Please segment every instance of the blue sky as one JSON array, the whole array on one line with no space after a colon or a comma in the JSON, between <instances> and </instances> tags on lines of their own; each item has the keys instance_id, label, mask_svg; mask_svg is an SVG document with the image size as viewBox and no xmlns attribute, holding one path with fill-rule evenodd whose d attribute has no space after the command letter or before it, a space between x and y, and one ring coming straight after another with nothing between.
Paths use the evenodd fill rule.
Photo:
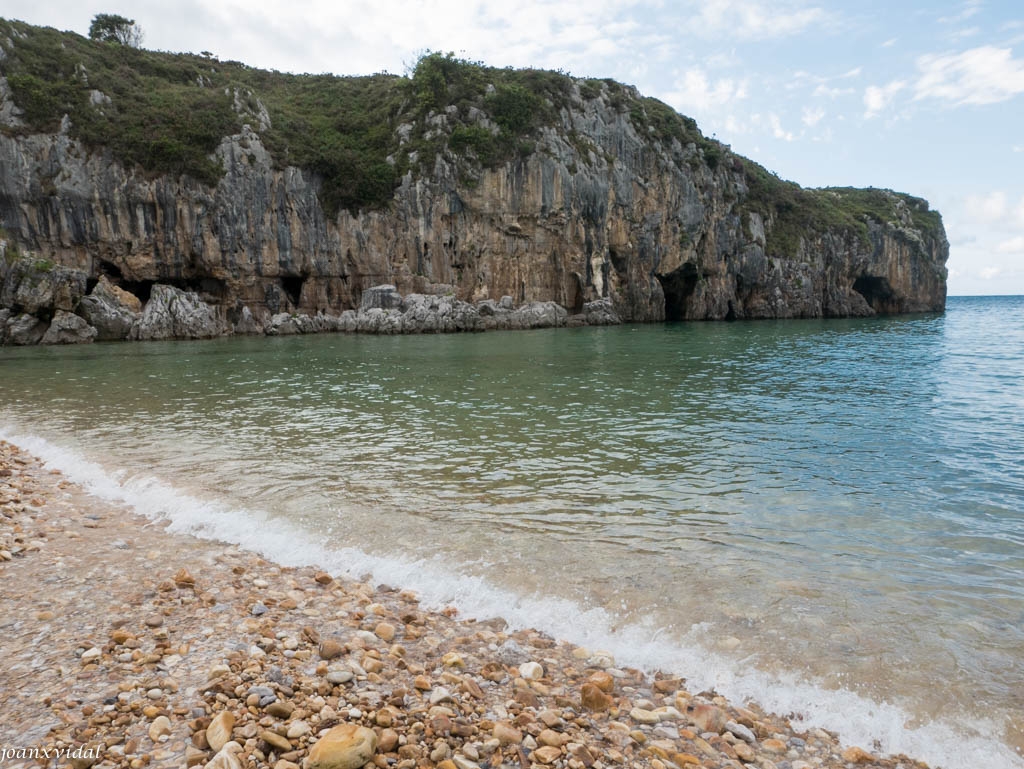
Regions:
<instances>
[{"instance_id":1,"label":"blue sky","mask_svg":"<svg viewBox=\"0 0 1024 769\"><path fill-rule=\"evenodd\" d=\"M1024 294L1024 4L1018 0L881 1L791 0L577 0L501 3L488 0L429 0L413 3L384 0L221 0L85 2L6 0L3 15L85 34L93 14L112 11L134 18L145 31L144 47L175 51L211 51L220 57L285 71L360 74L382 71L401 73L425 49L450 51L497 66L533 66L567 70L579 76L615 77L695 118L703 131L803 186L846 185L887 187L925 197L943 214L951 246L949 294Z\"/></svg>"}]
</instances>

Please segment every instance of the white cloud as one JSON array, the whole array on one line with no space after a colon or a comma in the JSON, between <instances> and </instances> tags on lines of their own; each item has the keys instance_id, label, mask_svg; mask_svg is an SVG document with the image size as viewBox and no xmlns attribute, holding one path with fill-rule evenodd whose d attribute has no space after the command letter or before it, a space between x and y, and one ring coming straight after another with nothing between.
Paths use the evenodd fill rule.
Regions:
<instances>
[{"instance_id":1,"label":"white cloud","mask_svg":"<svg viewBox=\"0 0 1024 769\"><path fill-rule=\"evenodd\" d=\"M880 47L886 48L893 47L897 42L899 38L891 38L880 44Z\"/></svg>"},{"instance_id":2,"label":"white cloud","mask_svg":"<svg viewBox=\"0 0 1024 769\"><path fill-rule=\"evenodd\" d=\"M1024 199L997 189L981 195L973 195L957 200L951 200L943 208L948 214L947 218L950 247L950 262L962 265L963 281L957 281L957 292L965 291L980 294L1018 292L1016 285L1024 274L1021 269L1021 262L1024 255Z\"/></svg>"},{"instance_id":3,"label":"white cloud","mask_svg":"<svg viewBox=\"0 0 1024 769\"><path fill-rule=\"evenodd\" d=\"M1009 211L1006 194L1000 190L984 195L972 195L967 197L965 203L965 211L971 218L988 225L995 224L1004 218Z\"/></svg>"},{"instance_id":4,"label":"white cloud","mask_svg":"<svg viewBox=\"0 0 1024 769\"><path fill-rule=\"evenodd\" d=\"M952 24L961 22L973 17L979 12L984 4L983 0L967 0L964 4L963 8L959 13L949 16L943 16L938 19L938 23L948 24Z\"/></svg>"},{"instance_id":5,"label":"white cloud","mask_svg":"<svg viewBox=\"0 0 1024 769\"><path fill-rule=\"evenodd\" d=\"M671 43L673 61L679 61L679 47L663 9L652 24L647 5L640 0L527 0L511 5L493 0L349 0L343 4L324 0L264 0L255 4L241 0L181 0L172 4L156 0L134 0L123 5L145 30L147 48L172 51L209 49L222 59L237 59L256 66L294 72L361 74L384 70L402 73L403 65L424 49L448 51L497 66L533 66L563 68L581 75L624 77L633 58L652 60ZM94 5L61 0L6 0L4 16L86 33Z\"/></svg>"},{"instance_id":6,"label":"white cloud","mask_svg":"<svg viewBox=\"0 0 1024 769\"><path fill-rule=\"evenodd\" d=\"M840 97L854 94L857 90L851 86L840 87L829 85L838 81L849 81L860 77L863 70L861 66L856 66L839 74L827 75L821 75L802 70L798 70L793 73L791 81L785 85L787 90L801 90L813 84L812 95L817 98L826 98L834 100Z\"/></svg>"},{"instance_id":7,"label":"white cloud","mask_svg":"<svg viewBox=\"0 0 1024 769\"><path fill-rule=\"evenodd\" d=\"M733 101L744 99L747 95L747 84L745 80L738 81L731 78L722 78L712 82L704 70L698 67L687 70L678 76L673 88L665 96L665 100L682 111L691 110L704 112L721 107Z\"/></svg>"},{"instance_id":8,"label":"white cloud","mask_svg":"<svg viewBox=\"0 0 1024 769\"><path fill-rule=\"evenodd\" d=\"M866 118L871 118L876 116L881 113L899 91L903 90L906 86L906 82L897 80L891 82L884 86L868 86L865 90L863 99L866 109L864 116Z\"/></svg>"},{"instance_id":9,"label":"white cloud","mask_svg":"<svg viewBox=\"0 0 1024 769\"><path fill-rule=\"evenodd\" d=\"M818 85L813 92L813 95L817 97L825 97L833 99L852 94L856 92L856 89L852 88L833 88L823 85Z\"/></svg>"},{"instance_id":10,"label":"white cloud","mask_svg":"<svg viewBox=\"0 0 1024 769\"><path fill-rule=\"evenodd\" d=\"M981 32L981 28L977 26L973 27L962 29L955 32L950 35L950 39L963 39L976 36Z\"/></svg>"},{"instance_id":11,"label":"white cloud","mask_svg":"<svg viewBox=\"0 0 1024 769\"><path fill-rule=\"evenodd\" d=\"M714 69L720 69L740 66L742 62L734 49L728 52L718 52L706 57L702 58L702 63L707 67Z\"/></svg>"},{"instance_id":12,"label":"white cloud","mask_svg":"<svg viewBox=\"0 0 1024 769\"><path fill-rule=\"evenodd\" d=\"M768 119L772 132L774 138L790 142L794 140L795 138L794 134L783 129L781 123L780 118L774 113L769 115Z\"/></svg>"},{"instance_id":13,"label":"white cloud","mask_svg":"<svg viewBox=\"0 0 1024 769\"><path fill-rule=\"evenodd\" d=\"M802 112L802 122L809 127L813 127L819 123L825 116L826 112L822 107L805 107Z\"/></svg>"},{"instance_id":14,"label":"white cloud","mask_svg":"<svg viewBox=\"0 0 1024 769\"><path fill-rule=\"evenodd\" d=\"M949 102L955 105L969 104L980 105L1004 101L1024 92L1024 60L1014 58L1011 48L998 48L991 46L981 46L958 54L921 56L917 61L917 68L921 74L915 85L915 99L933 98Z\"/></svg>"},{"instance_id":15,"label":"white cloud","mask_svg":"<svg viewBox=\"0 0 1024 769\"><path fill-rule=\"evenodd\" d=\"M1024 191L1018 187L1009 189L992 189L974 194L939 198L937 208L943 212L951 247L949 269L957 268L956 281L950 274L950 294L1021 293L1024 277Z\"/></svg>"},{"instance_id":16,"label":"white cloud","mask_svg":"<svg viewBox=\"0 0 1024 769\"><path fill-rule=\"evenodd\" d=\"M745 134L749 131L747 125L733 115L729 115L725 118L724 129L728 134L733 135Z\"/></svg>"},{"instance_id":17,"label":"white cloud","mask_svg":"<svg viewBox=\"0 0 1024 769\"><path fill-rule=\"evenodd\" d=\"M790 36L827 20L827 13L820 7L803 7L792 3L774 2L764 2L760 0L699 0L699 16L692 28L716 34L726 32L733 38L756 39L766 39Z\"/></svg>"},{"instance_id":18,"label":"white cloud","mask_svg":"<svg viewBox=\"0 0 1024 769\"><path fill-rule=\"evenodd\" d=\"M1015 200L1001 189L985 194L968 195L953 209L958 211L957 224L958 236L962 238L968 234L977 234L987 242L990 252L1002 254L1015 254L1024 253L1024 197Z\"/></svg>"},{"instance_id":19,"label":"white cloud","mask_svg":"<svg viewBox=\"0 0 1024 769\"><path fill-rule=\"evenodd\" d=\"M995 251L1000 254L1024 254L1024 236L1018 236L1001 242L996 246Z\"/></svg>"},{"instance_id":20,"label":"white cloud","mask_svg":"<svg viewBox=\"0 0 1024 769\"><path fill-rule=\"evenodd\" d=\"M821 85L837 80L851 79L859 77L863 68L859 65L837 75L819 75L803 70L798 70L793 73L793 78L792 85L798 85L810 83Z\"/></svg>"}]
</instances>

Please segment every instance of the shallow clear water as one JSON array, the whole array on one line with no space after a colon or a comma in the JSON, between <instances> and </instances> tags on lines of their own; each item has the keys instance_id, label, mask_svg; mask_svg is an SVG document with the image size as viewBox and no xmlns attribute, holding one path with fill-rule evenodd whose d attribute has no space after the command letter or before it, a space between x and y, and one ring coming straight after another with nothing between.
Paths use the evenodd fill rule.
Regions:
<instances>
[{"instance_id":1,"label":"shallow clear water","mask_svg":"<svg viewBox=\"0 0 1024 769\"><path fill-rule=\"evenodd\" d=\"M992 766L1019 766L1024 697L1024 297L951 298L947 314L883 319L662 325L421 337L328 336L0 350L0 431L69 470L91 473L149 514L165 514L210 535L244 542L284 561L312 552L336 567L412 584L437 602L454 599L470 614L497 614L616 651L621 660L682 671L694 683L796 712L859 740L952 766L982 750Z\"/></svg>"}]
</instances>

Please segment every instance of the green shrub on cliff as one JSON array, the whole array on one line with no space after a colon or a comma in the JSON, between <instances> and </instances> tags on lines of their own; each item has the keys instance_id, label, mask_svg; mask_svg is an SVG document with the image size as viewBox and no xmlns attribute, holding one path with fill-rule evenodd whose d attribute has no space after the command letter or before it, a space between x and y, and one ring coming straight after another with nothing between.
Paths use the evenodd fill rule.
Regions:
<instances>
[{"instance_id":1,"label":"green shrub on cliff","mask_svg":"<svg viewBox=\"0 0 1024 769\"><path fill-rule=\"evenodd\" d=\"M504 153L499 145L499 138L485 127L478 125L472 126L459 126L452 131L448 141L448 147L455 152L461 154L471 150L484 166L492 166Z\"/></svg>"},{"instance_id":2,"label":"green shrub on cliff","mask_svg":"<svg viewBox=\"0 0 1024 769\"><path fill-rule=\"evenodd\" d=\"M941 217L937 212L929 211L927 202L908 195L875 188L839 188L805 189L794 183L783 180L752 161L742 159L742 170L749 192L741 207L741 213L757 212L773 222L766 236L766 250L769 255L790 258L797 255L800 240L808 235L827 231L845 233L866 242L869 235L868 220L884 223L899 223L897 200L907 205L914 225L927 237L936 238L941 229Z\"/></svg>"},{"instance_id":3,"label":"green shrub on cliff","mask_svg":"<svg viewBox=\"0 0 1024 769\"><path fill-rule=\"evenodd\" d=\"M653 134L663 140L677 139L681 144L699 141L704 138L700 133L694 120L681 115L668 105L655 98L641 97L630 109L630 118L641 134Z\"/></svg>"},{"instance_id":4,"label":"green shrub on cliff","mask_svg":"<svg viewBox=\"0 0 1024 769\"><path fill-rule=\"evenodd\" d=\"M562 112L580 107L579 99L602 99L632 124L641 137L672 152L683 152L692 171L731 172L746 182L750 194L737 200L739 213L759 212L774 223L768 230L768 253L791 258L806 232L836 229L866 240L868 217L887 223L895 218L891 193L875 190L806 190L776 177L755 163L733 157L727 147L702 135L695 122L657 99L641 97L633 90L609 79L574 79L565 73L534 69L496 68L435 51L422 55L408 76L379 74L363 77L281 73L218 60L210 54L169 54L91 40L79 35L0 19L0 75L6 76L16 105L22 110L23 127L0 127L8 133L57 133L68 117L70 134L88 146L151 175L185 175L213 186L225 173L213 154L225 136L238 134L245 123L255 127L277 168L296 166L313 172L321 179L320 200L327 214L387 206L405 173L431 170L438 155L445 152L465 184L478 179L480 168L494 168L534 152L542 127L560 126ZM902 196L915 225L927 234L940 232L942 220L919 199ZM608 151L572 129L561 133L586 164L592 157L614 162Z\"/></svg>"},{"instance_id":5,"label":"green shrub on cliff","mask_svg":"<svg viewBox=\"0 0 1024 769\"><path fill-rule=\"evenodd\" d=\"M485 105L495 121L501 129L511 135L520 135L533 128L542 105L541 99L536 94L517 84L508 84L502 83L485 99Z\"/></svg>"},{"instance_id":6,"label":"green shrub on cliff","mask_svg":"<svg viewBox=\"0 0 1024 769\"><path fill-rule=\"evenodd\" d=\"M207 184L215 184L224 173L212 156L224 136L240 132L243 123L257 124L263 109L270 122L259 133L278 168L294 164L322 177L321 202L328 213L387 205L403 173L417 163L429 168L448 136L454 137L454 151L469 147L481 165L491 168L531 148L523 139L553 114L550 97L565 98L572 80L559 73L491 68L446 54L428 53L419 60L410 78L384 74L361 77L283 73L252 68L237 62L221 62L208 55L172 54L103 43L74 34L0 19L0 33L10 41L0 71L8 80L14 100L23 113L24 132L57 133L66 114L72 135L93 149L106 148L115 158L153 174L185 174ZM458 108L445 136L430 136L428 116L443 114L451 104ZM487 138L467 116L474 107L500 127L497 135ZM403 145L396 128L405 122L415 128Z\"/></svg>"},{"instance_id":7,"label":"green shrub on cliff","mask_svg":"<svg viewBox=\"0 0 1024 769\"><path fill-rule=\"evenodd\" d=\"M225 172L213 156L223 137L238 133L244 123L260 126L260 137L278 168L294 164L321 176L320 199L327 213L387 205L404 172L432 167L437 153L451 149L456 163L491 168L534 151L536 130L557 120L560 110L571 105L576 81L564 73L533 69L496 68L433 51L421 57L408 77L380 74L364 77L280 73L252 68L238 62L222 62L208 54L169 54L91 40L79 35L0 19L0 39L10 40L0 66L24 121L22 132L56 133L67 115L70 133L91 148L108 150L114 158L154 175L184 175L215 185ZM647 100L661 137L680 133L677 124L701 139L695 125L659 102ZM597 84L628 110L630 93L614 81L580 81L588 97L601 94Z\"/></svg>"},{"instance_id":8,"label":"green shrub on cliff","mask_svg":"<svg viewBox=\"0 0 1024 769\"><path fill-rule=\"evenodd\" d=\"M458 154L465 149L472 150L475 158L483 167L493 168L519 155L528 154L533 148L525 139L541 126L552 123L557 113L556 105L564 105L569 98L572 80L566 74L532 69L519 70L488 67L481 63L458 58L451 53L428 52L419 59L411 75L411 85L419 112L415 117L422 121L443 116L450 131L448 147ZM473 117L475 112L487 117L498 129L496 133L483 126Z\"/></svg>"},{"instance_id":9,"label":"green shrub on cliff","mask_svg":"<svg viewBox=\"0 0 1024 769\"><path fill-rule=\"evenodd\" d=\"M178 57L120 45L110 45L47 28L34 27L16 22L3 22L0 29L13 42L2 67L28 130L39 132L57 132L65 115L70 119L72 134L91 147L105 147L128 164L136 163L152 173L187 174L207 183L215 183L222 171L208 158L224 135L239 130L229 97L221 91L194 85L201 71L191 57Z\"/></svg>"},{"instance_id":10,"label":"green shrub on cliff","mask_svg":"<svg viewBox=\"0 0 1024 769\"><path fill-rule=\"evenodd\" d=\"M292 165L310 170L322 176L321 201L325 209L332 214L343 208L354 211L360 208L385 205L391 198L399 177L397 169L386 161L399 147L395 129L401 120L408 95L404 78L383 74L366 77L336 77L329 75L294 75L250 69L236 65L229 73L235 86L249 90L267 110L272 124L260 134L277 167Z\"/></svg>"},{"instance_id":11,"label":"green shrub on cliff","mask_svg":"<svg viewBox=\"0 0 1024 769\"><path fill-rule=\"evenodd\" d=\"M95 40L136 47L140 47L144 36L142 29L134 20L115 14L100 13L94 16L89 29L89 37Z\"/></svg>"}]
</instances>

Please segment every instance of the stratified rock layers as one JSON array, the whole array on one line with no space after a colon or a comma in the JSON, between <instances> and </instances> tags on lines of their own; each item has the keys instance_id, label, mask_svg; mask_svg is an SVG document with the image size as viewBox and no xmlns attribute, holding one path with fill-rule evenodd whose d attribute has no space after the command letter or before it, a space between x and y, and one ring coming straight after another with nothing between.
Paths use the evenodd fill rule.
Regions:
<instances>
[{"instance_id":1,"label":"stratified rock layers","mask_svg":"<svg viewBox=\"0 0 1024 769\"><path fill-rule=\"evenodd\" d=\"M542 129L533 153L492 170L467 170L466 159L442 152L429 173L407 173L387 208L326 216L318 198L319 178L295 167L276 169L254 130L225 138L217 152L226 174L212 189L186 177L148 177L100 152L90 152L67 134L0 137L0 220L9 241L32 259L0 258L0 306L11 311L1 336L29 344L35 335L24 314L48 324L59 309L86 318L99 339L206 337L229 333L296 333L310 330L449 331L503 326L485 322L502 300L547 315L534 325L700 319L862 316L880 312L940 311L944 308L947 244L944 233L917 229L907 200L892 194L893 218L858 229L807 229L793 254L780 258L765 246L776 223L744 204L750 196L742 162L726 150L711 162L697 145L640 137L633 122L601 94L561 111L561 127ZM386 306L365 307L364 293L382 284L396 287ZM377 320L339 320L348 309ZM410 297L425 326L407 317Z\"/></svg>"}]
</instances>

